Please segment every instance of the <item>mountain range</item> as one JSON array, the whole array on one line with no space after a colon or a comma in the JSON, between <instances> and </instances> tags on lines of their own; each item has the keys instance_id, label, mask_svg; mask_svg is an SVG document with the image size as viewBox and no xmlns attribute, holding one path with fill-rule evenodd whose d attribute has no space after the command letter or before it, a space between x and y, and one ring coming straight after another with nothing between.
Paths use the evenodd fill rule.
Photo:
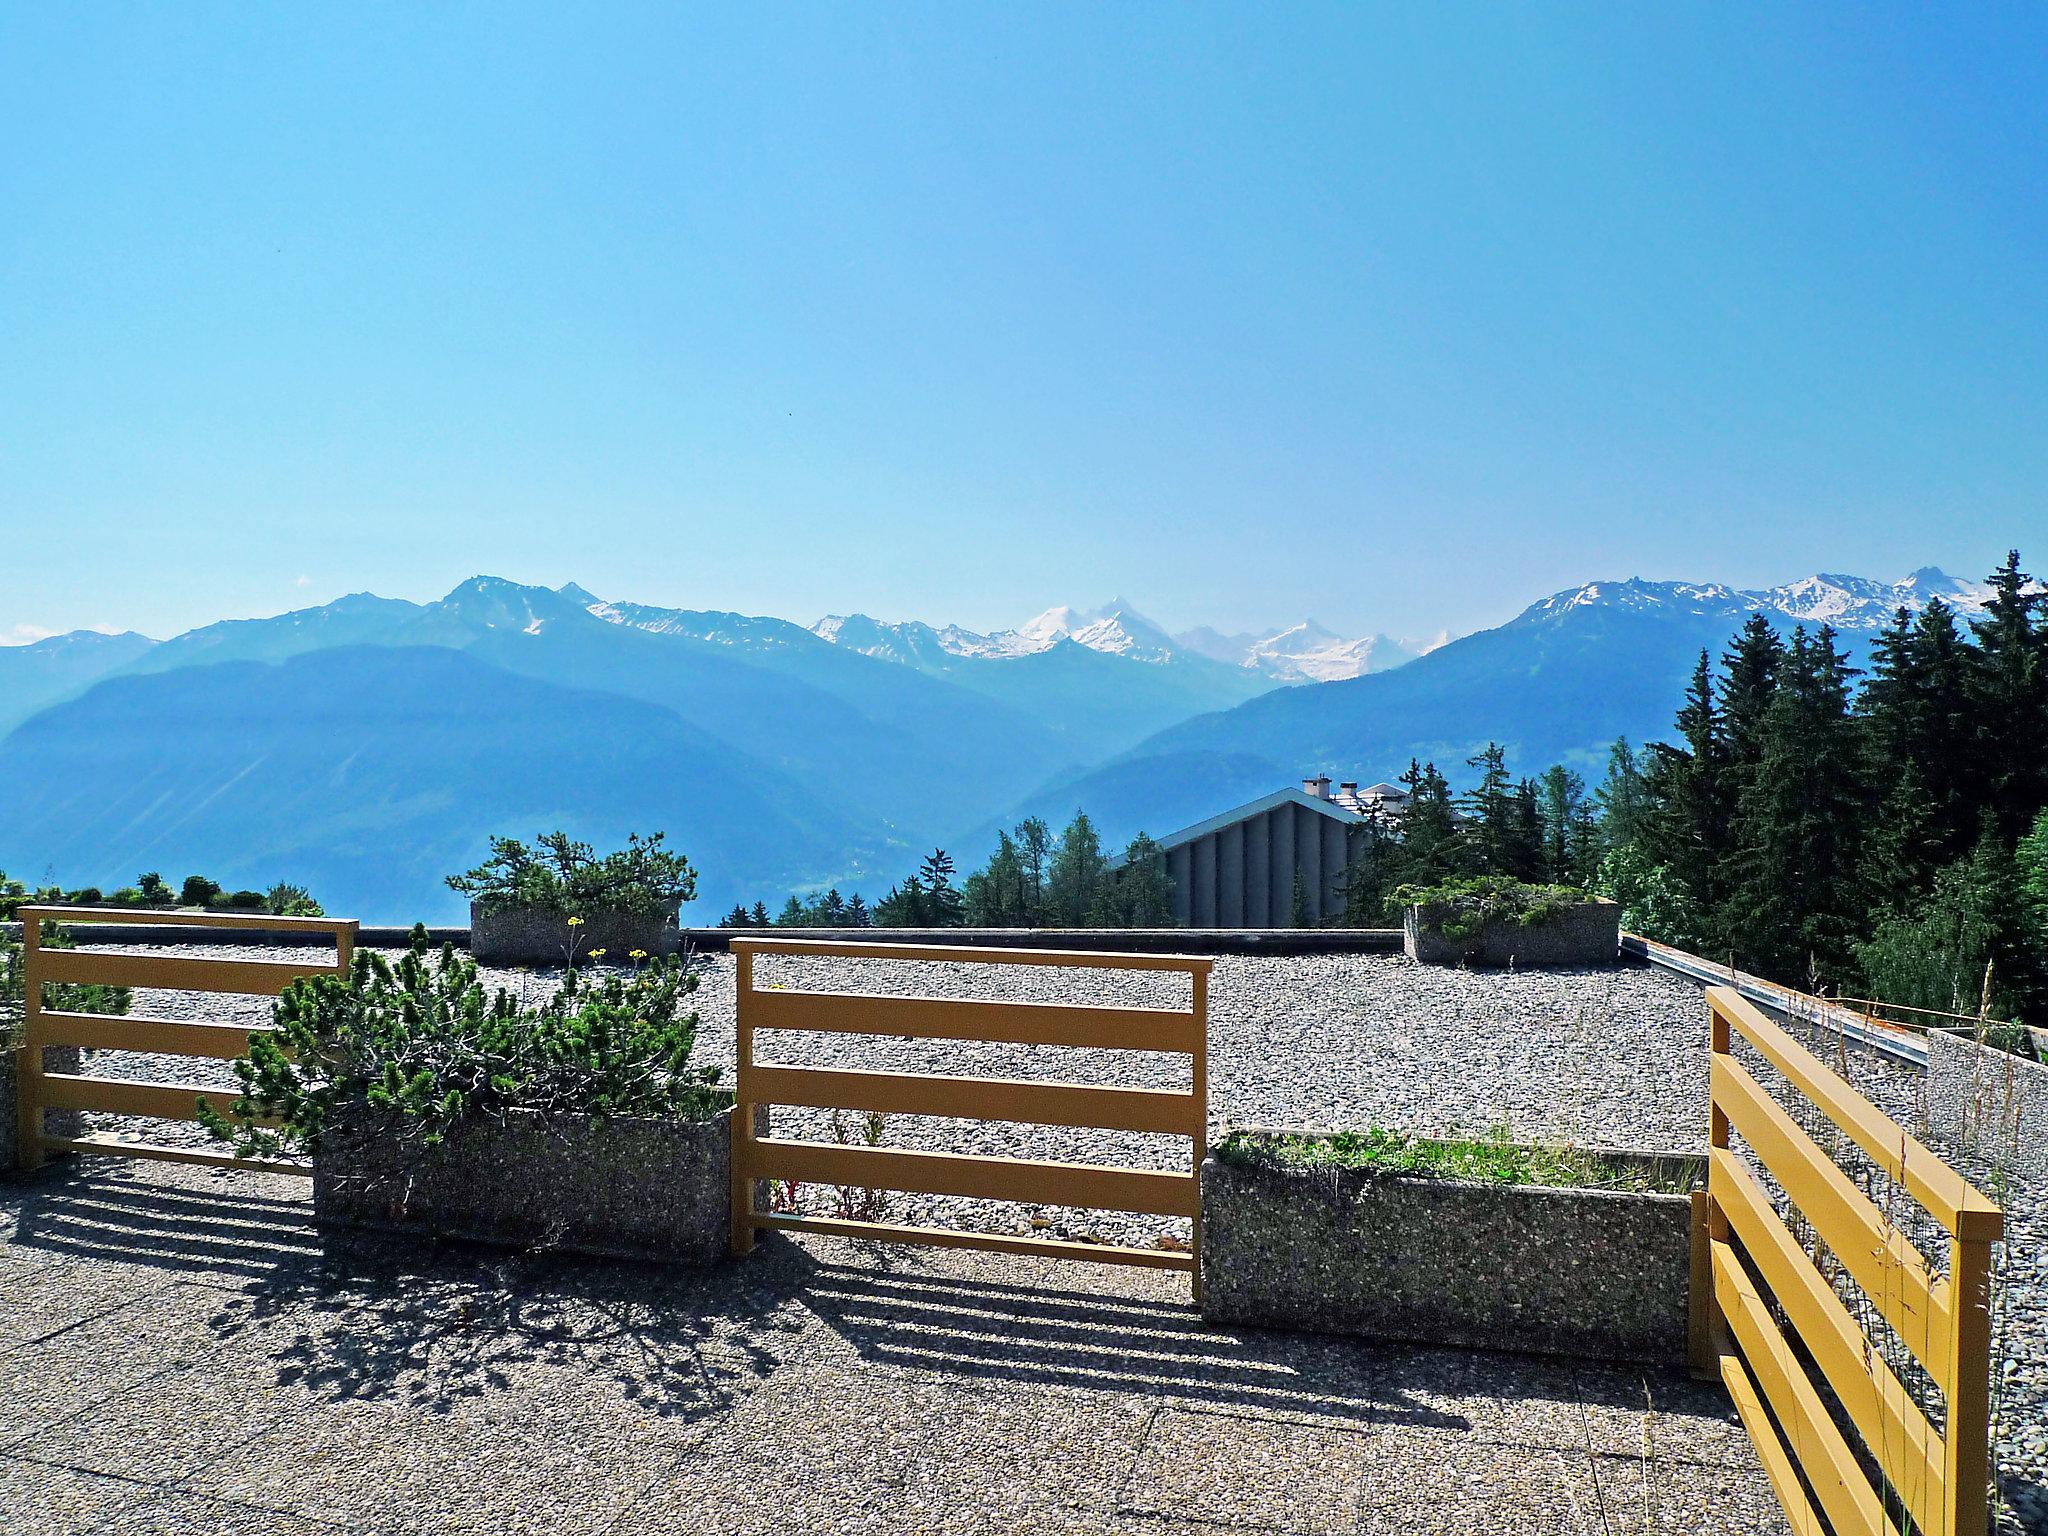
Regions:
<instances>
[{"instance_id":1,"label":"mountain range","mask_svg":"<svg viewBox=\"0 0 2048 1536\"><path fill-rule=\"evenodd\" d=\"M0 866L21 878L113 887L155 868L173 880L198 870L240 886L292 879L367 920L451 919L461 909L439 878L481 858L489 834L565 829L596 842L662 827L701 867L697 922L730 905L829 881L877 893L938 843L969 864L1017 816L1089 810L1113 843L1142 828L1162 834L1318 770L1361 780L1396 777L1412 757L1435 759L1456 780L1485 741L1501 740L1519 772L1560 761L1593 772L1613 738L1664 735L1694 656L1721 646L1753 611L1779 625L1833 623L1856 653L1894 609L1938 597L1970 612L1985 589L1927 569L1894 583L1827 574L1765 590L1642 580L1590 583L1541 600L1501 627L1426 645L1339 637L1310 622L1258 634L1168 633L1121 600L1095 610L1057 608L996 634L849 614L806 626L778 618L666 608L478 576L428 604L361 594L270 618L221 622L168 639L80 632L0 651L0 725L13 788L0 802Z\"/></svg>"}]
</instances>

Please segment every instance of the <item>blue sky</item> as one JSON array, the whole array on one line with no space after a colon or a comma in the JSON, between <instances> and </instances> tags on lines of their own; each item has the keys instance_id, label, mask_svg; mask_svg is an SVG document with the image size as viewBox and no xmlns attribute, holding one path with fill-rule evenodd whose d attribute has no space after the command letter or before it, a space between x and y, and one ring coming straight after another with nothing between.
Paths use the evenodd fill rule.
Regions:
<instances>
[{"instance_id":1,"label":"blue sky","mask_svg":"<svg viewBox=\"0 0 2048 1536\"><path fill-rule=\"evenodd\" d=\"M424 598L479 570L669 604L813 617L853 609L992 627L1120 591L1167 624L1268 625L1310 614L1343 631L1472 629L1578 580L1639 574L1765 584L1828 568L1889 577L1928 562L1979 575L2013 542L2048 566L2048 13L2039 8L1533 7L733 7L209 7L0 9L0 631L117 623L160 633L363 590Z\"/></svg>"}]
</instances>

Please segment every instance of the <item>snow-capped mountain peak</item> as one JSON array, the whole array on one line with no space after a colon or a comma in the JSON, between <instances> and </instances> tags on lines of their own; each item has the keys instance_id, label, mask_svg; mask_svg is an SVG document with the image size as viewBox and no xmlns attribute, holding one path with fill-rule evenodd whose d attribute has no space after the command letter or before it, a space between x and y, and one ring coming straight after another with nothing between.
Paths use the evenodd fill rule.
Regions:
<instances>
[{"instance_id":1,"label":"snow-capped mountain peak","mask_svg":"<svg viewBox=\"0 0 2048 1536\"><path fill-rule=\"evenodd\" d=\"M1521 617L1534 620L1559 618L1576 609L1599 607L1636 611L1677 610L1703 614L1762 612L1808 626L1828 625L1840 631L1874 631L1884 626L1901 606L1915 613L1937 597L1966 616L1981 611L1989 595L1988 586L1952 577L1934 567L1925 567L1894 583L1837 573L1819 573L1765 589L1740 589L1718 583L1659 582L1639 578L1593 582L1557 593L1531 606Z\"/></svg>"}]
</instances>

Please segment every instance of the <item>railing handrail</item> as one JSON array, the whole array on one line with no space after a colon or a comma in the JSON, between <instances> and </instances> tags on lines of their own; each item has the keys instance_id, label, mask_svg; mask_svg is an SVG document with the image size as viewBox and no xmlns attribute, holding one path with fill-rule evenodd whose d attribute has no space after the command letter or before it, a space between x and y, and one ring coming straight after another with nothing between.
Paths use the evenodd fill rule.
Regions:
<instances>
[{"instance_id":1,"label":"railing handrail","mask_svg":"<svg viewBox=\"0 0 2048 1536\"><path fill-rule=\"evenodd\" d=\"M1987 1242L2000 1240L2003 1224L2002 1211L1930 1149L1870 1103L1845 1080L1731 987L1708 988L1710 1003L1793 1084L1797 1089L1953 1234Z\"/></svg>"},{"instance_id":2,"label":"railing handrail","mask_svg":"<svg viewBox=\"0 0 2048 1536\"><path fill-rule=\"evenodd\" d=\"M23 905L16 910L18 919L73 924L145 925L313 933L331 935L356 932L359 926L358 919L288 916L265 913L239 913L184 911L176 909L73 907L49 905Z\"/></svg>"},{"instance_id":3,"label":"railing handrail","mask_svg":"<svg viewBox=\"0 0 2048 1536\"><path fill-rule=\"evenodd\" d=\"M729 942L734 954L868 958L1038 965L1084 969L1148 970L1206 974L1213 969L1214 957L1182 954L904 944L878 942L736 937Z\"/></svg>"}]
</instances>

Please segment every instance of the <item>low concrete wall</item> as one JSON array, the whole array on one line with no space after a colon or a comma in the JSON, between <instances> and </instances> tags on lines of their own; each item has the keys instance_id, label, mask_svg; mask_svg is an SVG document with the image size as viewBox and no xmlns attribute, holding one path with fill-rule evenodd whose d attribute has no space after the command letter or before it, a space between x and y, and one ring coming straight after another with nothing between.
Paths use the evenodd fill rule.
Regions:
<instances>
[{"instance_id":1,"label":"low concrete wall","mask_svg":"<svg viewBox=\"0 0 2048 1536\"><path fill-rule=\"evenodd\" d=\"M656 956L671 956L681 947L676 907L656 918L626 913L592 913L573 926L565 914L518 909L483 911L473 904L470 943L473 956L480 964L562 966L572 958L582 961L601 948L608 963L624 963L635 949Z\"/></svg>"},{"instance_id":2,"label":"low concrete wall","mask_svg":"<svg viewBox=\"0 0 2048 1536\"><path fill-rule=\"evenodd\" d=\"M19 1120L18 1074L22 1050L0 1048L0 1175L10 1175L17 1171L17 1132ZM50 1110L44 1112L45 1134L69 1138L80 1136L85 1132L85 1112L74 1110ZM45 1048L44 1071L75 1074L81 1071L83 1051L75 1045Z\"/></svg>"},{"instance_id":3,"label":"low concrete wall","mask_svg":"<svg viewBox=\"0 0 2048 1536\"><path fill-rule=\"evenodd\" d=\"M1608 901L1591 901L1571 906L1547 921L1529 926L1510 920L1489 920L1478 935L1464 941L1447 938L1438 926L1450 909L1433 904L1407 908L1404 929L1404 949L1409 958L1423 963L1519 968L1577 968L1614 965L1619 957L1619 905Z\"/></svg>"},{"instance_id":4,"label":"low concrete wall","mask_svg":"<svg viewBox=\"0 0 2048 1536\"><path fill-rule=\"evenodd\" d=\"M530 1112L458 1123L441 1147L428 1151L406 1147L389 1134L388 1123L368 1121L328 1133L314 1159L314 1213L320 1224L394 1230L520 1247L545 1247L609 1256L708 1266L726 1255L730 1239L730 1110L704 1122L622 1119L599 1124L581 1117L546 1117ZM763 1108L756 1127L766 1130Z\"/></svg>"},{"instance_id":5,"label":"low concrete wall","mask_svg":"<svg viewBox=\"0 0 2048 1536\"><path fill-rule=\"evenodd\" d=\"M1926 1101L1928 1127L1934 1135L1992 1164L2035 1178L2048 1177L2048 1066L1979 1043L1968 1035L1932 1030L1927 1034L1928 1062Z\"/></svg>"},{"instance_id":6,"label":"low concrete wall","mask_svg":"<svg viewBox=\"0 0 2048 1536\"><path fill-rule=\"evenodd\" d=\"M1692 1204L1685 1195L1472 1184L1331 1168L1277 1169L1233 1166L1212 1156L1202 1165L1202 1315L1215 1322L1542 1354L1676 1363L1686 1356Z\"/></svg>"}]
</instances>

